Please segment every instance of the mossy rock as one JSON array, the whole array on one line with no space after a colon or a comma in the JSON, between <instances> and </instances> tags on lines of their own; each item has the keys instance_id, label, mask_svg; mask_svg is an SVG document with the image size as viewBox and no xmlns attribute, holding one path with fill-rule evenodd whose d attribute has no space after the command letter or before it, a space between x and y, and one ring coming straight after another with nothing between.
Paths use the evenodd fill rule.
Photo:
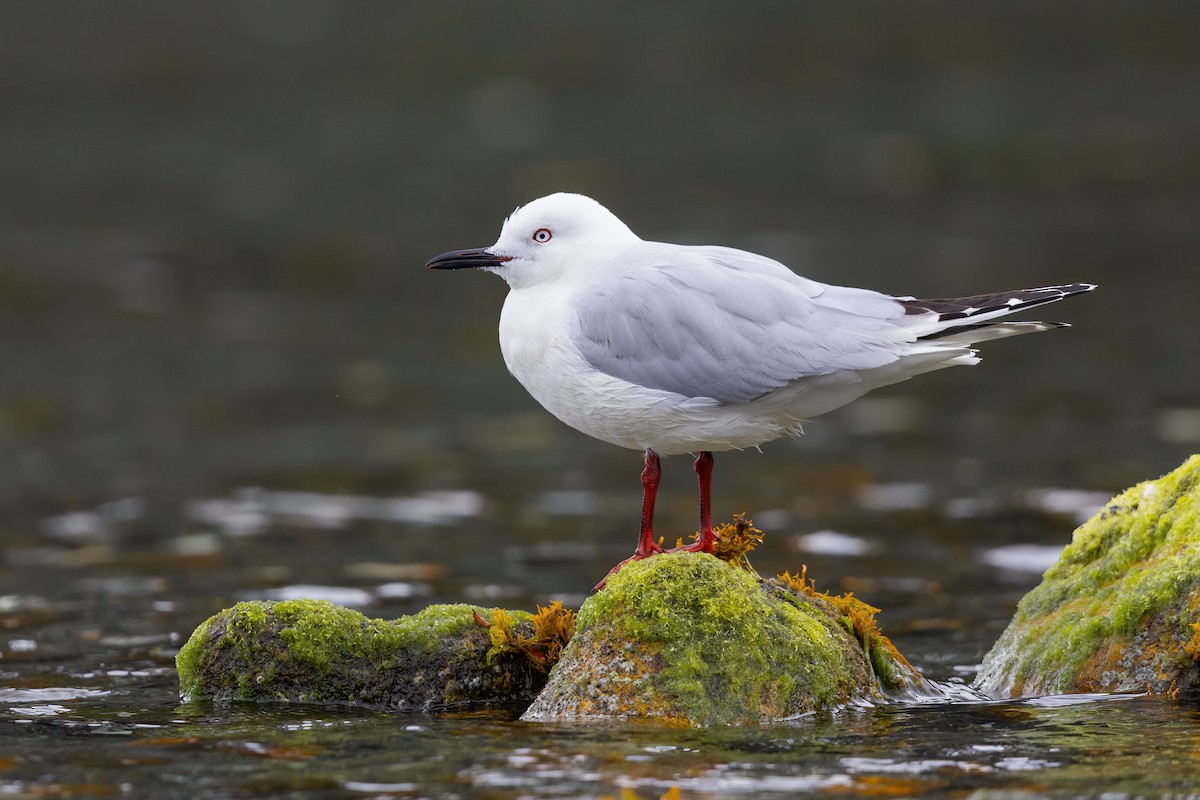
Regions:
<instances>
[{"instance_id":1,"label":"mossy rock","mask_svg":"<svg viewBox=\"0 0 1200 800\"><path fill-rule=\"evenodd\" d=\"M416 614L393 621L367 618L359 612L318 600L305 599L282 602L243 602L212 617L196 629L176 659L183 699L278 701L351 704L391 710L422 711L502 705L526 706L545 682L545 675L519 653L488 658L494 639L476 617L479 612L490 619L496 612L467 605L433 605ZM504 612L514 625L529 627L530 614L520 611Z\"/></svg>"},{"instance_id":2,"label":"mossy rock","mask_svg":"<svg viewBox=\"0 0 1200 800\"><path fill-rule=\"evenodd\" d=\"M813 711L833 709L854 701L933 690L881 635L873 634L865 643L855 636L855 623L825 597L802 593L779 581L762 581L709 555L684 553L661 555L628 564L608 580L606 588L586 601L577 618L576 632L551 673L549 683L522 718L530 720L654 718L658 721L686 725L746 724L786 719Z\"/></svg>"},{"instance_id":3,"label":"mossy rock","mask_svg":"<svg viewBox=\"0 0 1200 800\"><path fill-rule=\"evenodd\" d=\"M1118 496L1074 533L1073 540L1039 585L1021 600L1016 616L984 660L974 687L995 697L1087 692L1164 691L1200 688L1200 496L1200 455L1195 455L1166 477L1137 485Z\"/></svg>"}]
</instances>

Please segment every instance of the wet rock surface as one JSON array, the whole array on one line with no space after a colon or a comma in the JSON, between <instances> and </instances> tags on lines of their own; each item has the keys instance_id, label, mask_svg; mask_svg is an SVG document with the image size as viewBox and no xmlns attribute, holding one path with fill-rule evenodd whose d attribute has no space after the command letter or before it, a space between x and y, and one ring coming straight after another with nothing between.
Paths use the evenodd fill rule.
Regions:
<instances>
[{"instance_id":1,"label":"wet rock surface","mask_svg":"<svg viewBox=\"0 0 1200 800\"><path fill-rule=\"evenodd\" d=\"M526 706L545 682L545 673L520 651L493 652L497 638L482 617L493 617L495 611L462 604L430 606L419 613L393 621L367 618L359 612L317 600L295 600L283 602L244 602L219 613L198 627L177 657L181 694L186 699L277 701L349 704L401 711L430 711L505 705ZM499 616L509 623L508 630L533 634L530 613L501 611Z\"/></svg>"},{"instance_id":2,"label":"wet rock surface","mask_svg":"<svg viewBox=\"0 0 1200 800\"><path fill-rule=\"evenodd\" d=\"M765 581L705 554L672 554L628 564L580 608L577 631L542 691L523 717L528 720L649 718L684 725L716 725L767 722L834 708L856 700L882 700L885 696L932 689L875 629L861 624L832 598L802 591L785 580Z\"/></svg>"},{"instance_id":3,"label":"wet rock surface","mask_svg":"<svg viewBox=\"0 0 1200 800\"><path fill-rule=\"evenodd\" d=\"M535 613L439 604L395 621L377 620L324 601L243 602L199 625L177 658L182 697L200 699L333 703L422 712L495 706L526 708L525 720L650 718L680 725L739 724L779 720L850 703L936 691L904 659L874 625L874 609L848 595L837 597L817 593L805 578L786 575L767 581L709 555L680 553L629 564L583 605L579 618L556 603Z\"/></svg>"},{"instance_id":4,"label":"wet rock surface","mask_svg":"<svg viewBox=\"0 0 1200 800\"><path fill-rule=\"evenodd\" d=\"M1074 533L1073 540L1039 585L1021 600L1016 616L985 659L974 687L995 697L1088 692L1165 692L1200 688L1200 504L1200 455L1194 455L1175 471L1159 479L1141 483L1120 494Z\"/></svg>"}]
</instances>

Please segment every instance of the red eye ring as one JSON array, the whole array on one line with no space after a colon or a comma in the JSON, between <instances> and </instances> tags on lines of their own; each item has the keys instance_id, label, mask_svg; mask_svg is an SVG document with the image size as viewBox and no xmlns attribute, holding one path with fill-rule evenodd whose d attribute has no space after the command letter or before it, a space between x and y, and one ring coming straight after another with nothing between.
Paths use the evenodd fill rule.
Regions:
<instances>
[{"instance_id":1,"label":"red eye ring","mask_svg":"<svg viewBox=\"0 0 1200 800\"><path fill-rule=\"evenodd\" d=\"M538 228L532 235L532 240L538 243L543 244L551 240L553 233L547 228Z\"/></svg>"}]
</instances>

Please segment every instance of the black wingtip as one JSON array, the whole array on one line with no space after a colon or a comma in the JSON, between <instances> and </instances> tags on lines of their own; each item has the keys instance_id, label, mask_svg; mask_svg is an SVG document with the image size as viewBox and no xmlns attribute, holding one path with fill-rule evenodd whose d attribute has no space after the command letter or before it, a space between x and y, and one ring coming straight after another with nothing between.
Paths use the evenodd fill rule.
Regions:
<instances>
[{"instance_id":1,"label":"black wingtip","mask_svg":"<svg viewBox=\"0 0 1200 800\"><path fill-rule=\"evenodd\" d=\"M964 320L987 314L995 316L997 312L1009 313L1058 301L1067 297L1095 290L1098 285L1093 283L1073 283L954 298L921 299L917 298L898 298L908 314L938 313L941 321Z\"/></svg>"}]
</instances>

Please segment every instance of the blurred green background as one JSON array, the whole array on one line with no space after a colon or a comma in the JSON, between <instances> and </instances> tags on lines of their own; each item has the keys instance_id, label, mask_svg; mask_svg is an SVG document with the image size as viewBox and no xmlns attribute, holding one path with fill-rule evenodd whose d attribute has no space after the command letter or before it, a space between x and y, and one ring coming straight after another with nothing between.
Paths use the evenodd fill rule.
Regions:
<instances>
[{"instance_id":1,"label":"blurred green background","mask_svg":"<svg viewBox=\"0 0 1200 800\"><path fill-rule=\"evenodd\" d=\"M698 3L678 4L335 3L330 0L254 0L230 4L4 2L0 13L0 505L12 522L129 498L159 510L246 486L382 494L465 488L479 492L520 528L523 498L551 489L615 492L629 508L613 527L634 530L639 457L570 432L543 412L505 372L494 337L505 285L491 276L426 272L424 260L447 249L491 244L512 207L554 190L582 191L605 203L646 239L735 245L767 254L818 280L935 297L1071 281L1098 281L1102 289L1034 316L1073 322L1074 329L991 344L979 369L948 371L888 390L813 424L804 440L717 460L718 511L766 508L831 481L917 481L948 497L1045 485L1112 490L1167 470L1200 445L1200 54L1196 3ZM668 466L682 514L690 514L690 471L681 459Z\"/></svg>"}]
</instances>

